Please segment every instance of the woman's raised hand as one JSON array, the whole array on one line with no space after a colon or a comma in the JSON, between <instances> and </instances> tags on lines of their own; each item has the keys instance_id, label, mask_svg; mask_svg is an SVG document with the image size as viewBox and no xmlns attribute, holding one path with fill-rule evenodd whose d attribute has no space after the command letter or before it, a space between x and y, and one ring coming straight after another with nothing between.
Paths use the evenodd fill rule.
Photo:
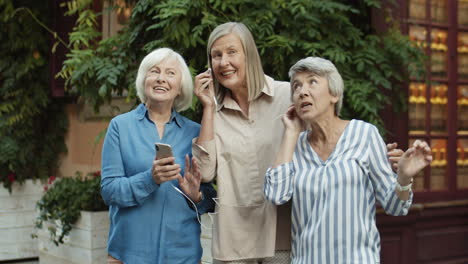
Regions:
<instances>
[{"instance_id":1,"label":"woman's raised hand","mask_svg":"<svg viewBox=\"0 0 468 264\"><path fill-rule=\"evenodd\" d=\"M410 183L412 178L424 168L431 163L432 159L432 154L431 149L425 141L415 140L412 147L411 147L403 154L398 162L398 175L404 186Z\"/></svg>"},{"instance_id":2,"label":"woman's raised hand","mask_svg":"<svg viewBox=\"0 0 468 264\"><path fill-rule=\"evenodd\" d=\"M178 179L181 189L192 201L196 203L201 200L200 186L201 180L201 175L195 158L192 158L192 166L191 166L189 157L190 156L186 155L185 160L185 172L183 177L179 175Z\"/></svg>"},{"instance_id":3,"label":"woman's raised hand","mask_svg":"<svg viewBox=\"0 0 468 264\"><path fill-rule=\"evenodd\" d=\"M158 159L154 160L153 163L151 173L152 171L152 176L154 180L157 184L159 184L176 179L180 176L180 170L181 172L180 165L178 164L174 164L176 158L172 157L167 157L169 158Z\"/></svg>"},{"instance_id":4,"label":"woman's raised hand","mask_svg":"<svg viewBox=\"0 0 468 264\"><path fill-rule=\"evenodd\" d=\"M214 89L212 77L210 68L208 70L202 73L201 73L195 77L195 83L194 92L204 107L212 107L215 105L214 98Z\"/></svg>"},{"instance_id":5,"label":"woman's raised hand","mask_svg":"<svg viewBox=\"0 0 468 264\"><path fill-rule=\"evenodd\" d=\"M291 105L286 112L282 117L282 121L286 130L288 131L295 132L298 134L302 131L304 130L303 123L296 113L294 106L295 105Z\"/></svg>"}]
</instances>

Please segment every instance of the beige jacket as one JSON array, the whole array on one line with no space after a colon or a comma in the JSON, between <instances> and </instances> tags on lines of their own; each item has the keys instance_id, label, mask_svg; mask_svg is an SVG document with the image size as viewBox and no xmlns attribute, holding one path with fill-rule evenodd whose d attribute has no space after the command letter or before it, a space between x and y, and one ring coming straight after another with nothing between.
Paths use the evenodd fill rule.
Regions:
<instances>
[{"instance_id":1,"label":"beige jacket","mask_svg":"<svg viewBox=\"0 0 468 264\"><path fill-rule=\"evenodd\" d=\"M285 113L290 103L290 88L289 83L275 81L266 75L267 81L261 95L249 104L249 118L243 115L237 103L227 93L223 103L218 106L214 119L215 136L214 140L197 145L194 138L193 154L199 162L201 170L203 181L211 181L216 177L218 189L218 200L214 217L212 254L215 259L227 261L255 258L273 257L275 249L290 249L291 237L290 220L290 204L278 207L279 212L277 221L277 207L265 200L263 189L266 170L270 167L279 148L283 131L283 125L281 121L281 115Z\"/></svg>"}]
</instances>

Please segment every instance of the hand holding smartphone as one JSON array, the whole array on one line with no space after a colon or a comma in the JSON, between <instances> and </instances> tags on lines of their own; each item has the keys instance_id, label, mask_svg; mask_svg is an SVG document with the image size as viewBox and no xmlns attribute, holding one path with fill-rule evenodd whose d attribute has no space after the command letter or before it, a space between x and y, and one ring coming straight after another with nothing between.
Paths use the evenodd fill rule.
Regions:
<instances>
[{"instance_id":1,"label":"hand holding smartphone","mask_svg":"<svg viewBox=\"0 0 468 264\"><path fill-rule=\"evenodd\" d=\"M161 184L165 182L177 179L181 177L180 174L181 170L180 165L175 163L175 158L173 157L173 153L170 145L161 143L155 143L156 155L155 160L153 160L152 168L151 170L152 176L154 180L157 184Z\"/></svg>"},{"instance_id":2,"label":"hand holding smartphone","mask_svg":"<svg viewBox=\"0 0 468 264\"><path fill-rule=\"evenodd\" d=\"M156 153L156 159L161 159L173 156L172 149L170 145L162 143L155 143Z\"/></svg>"}]
</instances>

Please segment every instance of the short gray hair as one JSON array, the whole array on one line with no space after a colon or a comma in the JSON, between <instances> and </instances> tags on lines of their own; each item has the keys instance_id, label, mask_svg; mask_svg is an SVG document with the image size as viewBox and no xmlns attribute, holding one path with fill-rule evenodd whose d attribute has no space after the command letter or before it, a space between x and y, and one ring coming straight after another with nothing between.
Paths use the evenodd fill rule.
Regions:
<instances>
[{"instance_id":1,"label":"short gray hair","mask_svg":"<svg viewBox=\"0 0 468 264\"><path fill-rule=\"evenodd\" d=\"M137 94L139 98L142 103L146 103L147 99L144 92L145 86L144 84L145 82L147 72L154 66L160 63L165 60L170 59L174 59L179 63L178 67L180 71L182 76L180 85L181 87L181 93L175 98L173 106L177 112L182 111L186 109L190 106L192 102L193 92L193 83L192 76L188 67L185 61L182 56L178 53L169 48L160 48L153 51L144 57L139 67L136 80L136 88Z\"/></svg>"},{"instance_id":2,"label":"short gray hair","mask_svg":"<svg viewBox=\"0 0 468 264\"><path fill-rule=\"evenodd\" d=\"M291 81L297 73L302 72L310 72L322 77L327 78L328 82L329 91L332 96L336 96L339 98L337 103L335 105L335 115L339 116L342 106L343 97L344 91L344 84L341 76L334 64L330 61L319 57L308 57L300 60L290 68L289 73L288 72Z\"/></svg>"},{"instance_id":3,"label":"short gray hair","mask_svg":"<svg viewBox=\"0 0 468 264\"><path fill-rule=\"evenodd\" d=\"M242 44L245 57L245 72L246 84L248 91L248 99L251 101L258 97L261 93L266 81L260 57L253 37L250 31L243 23L237 22L227 22L216 27L209 36L207 48L207 55L210 68L212 67L211 49L215 41L222 37L232 33L238 37ZM216 95L219 101L222 102L227 89L220 84L214 77L213 79ZM215 74L212 72L213 78Z\"/></svg>"}]
</instances>

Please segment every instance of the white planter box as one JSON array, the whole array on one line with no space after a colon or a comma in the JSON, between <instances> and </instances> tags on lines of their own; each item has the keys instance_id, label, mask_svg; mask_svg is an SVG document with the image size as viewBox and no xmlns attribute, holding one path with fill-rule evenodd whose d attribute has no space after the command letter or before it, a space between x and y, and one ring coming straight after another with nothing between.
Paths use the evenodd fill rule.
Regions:
<instances>
[{"instance_id":1,"label":"white planter box","mask_svg":"<svg viewBox=\"0 0 468 264\"><path fill-rule=\"evenodd\" d=\"M89 212L81 211L81 217L70 233L65 239L65 244L62 244L57 247L49 238L49 233L45 224L44 228L38 231L39 245L39 259L41 264L83 264L106 263L107 257L107 250L106 252L109 223L108 212ZM202 263L212 263L211 247L212 229L202 228L201 241L203 250ZM211 228L212 223L207 214L202 216L202 222L206 227Z\"/></svg>"},{"instance_id":2,"label":"white planter box","mask_svg":"<svg viewBox=\"0 0 468 264\"><path fill-rule=\"evenodd\" d=\"M96 212L81 211L81 216L78 221L73 227L69 235L64 239L65 243L57 246L50 240L50 235L46 224L42 229L38 231L39 247L39 260L41 264L96 264L106 263L107 259L107 242L109 226L109 222L108 211Z\"/></svg>"},{"instance_id":3,"label":"white planter box","mask_svg":"<svg viewBox=\"0 0 468 264\"><path fill-rule=\"evenodd\" d=\"M0 187L0 261L36 257L38 256L37 244L37 240L31 238L31 235L34 231L34 223L36 216L36 211L35 207L37 202L41 197L43 193L43 187L39 180L34 182L30 179L21 185L14 182L11 195L4 187Z\"/></svg>"}]
</instances>

